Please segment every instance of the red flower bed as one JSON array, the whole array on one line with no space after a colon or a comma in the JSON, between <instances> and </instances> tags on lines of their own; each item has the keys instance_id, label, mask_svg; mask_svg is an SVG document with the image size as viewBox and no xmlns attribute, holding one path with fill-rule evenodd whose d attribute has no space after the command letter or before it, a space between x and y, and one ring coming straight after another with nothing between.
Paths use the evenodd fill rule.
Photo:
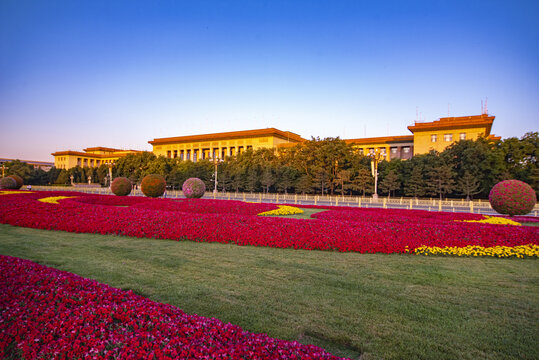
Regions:
<instances>
[{"instance_id":1,"label":"red flower bed","mask_svg":"<svg viewBox=\"0 0 539 360\"><path fill-rule=\"evenodd\" d=\"M217 319L187 314L173 306L154 302L128 291L119 290L73 274L46 267L26 260L0 255L0 358L49 359L255 359L340 359L317 347L271 338L264 334L250 333L233 324L225 324Z\"/></svg>"},{"instance_id":2,"label":"red flower bed","mask_svg":"<svg viewBox=\"0 0 539 360\"><path fill-rule=\"evenodd\" d=\"M367 253L405 253L421 246L458 246L477 245L485 247L498 246L512 246L539 243L539 228L535 227L497 225L459 222L453 221L480 219L481 215L430 212L413 210L334 208L329 211L316 214L313 220L290 219L253 216L259 212L275 209L275 204L253 204L236 201L228 201L193 199L181 201L169 199L122 198L103 195L90 195L62 192L37 192L0 196L0 222L25 227L76 232L124 235L128 236L227 243L284 248L348 251ZM79 197L61 200L58 205L35 201L39 198L59 195ZM95 205L90 204L102 204L119 205L119 201L126 207Z\"/></svg>"}]
</instances>

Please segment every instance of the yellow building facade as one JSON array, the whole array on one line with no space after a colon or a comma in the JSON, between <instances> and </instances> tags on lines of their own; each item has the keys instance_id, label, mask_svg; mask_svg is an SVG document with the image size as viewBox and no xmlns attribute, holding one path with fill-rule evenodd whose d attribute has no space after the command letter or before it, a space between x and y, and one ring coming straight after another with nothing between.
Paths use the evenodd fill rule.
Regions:
<instances>
[{"instance_id":1,"label":"yellow building facade","mask_svg":"<svg viewBox=\"0 0 539 360\"><path fill-rule=\"evenodd\" d=\"M474 140L481 136L493 139L500 139L490 134L493 122L496 117L485 114L481 115L460 117L447 117L431 122L417 122L407 128L413 133L414 151L414 155L427 153L433 150L441 152L450 145L460 140Z\"/></svg>"},{"instance_id":2,"label":"yellow building facade","mask_svg":"<svg viewBox=\"0 0 539 360\"><path fill-rule=\"evenodd\" d=\"M382 159L389 161L393 159L409 159L413 156L414 138L412 135L406 135L404 136L393 136L368 138L346 139L345 142L353 145L356 150L361 154L366 156L370 155L374 155L377 150L382 157Z\"/></svg>"},{"instance_id":3,"label":"yellow building facade","mask_svg":"<svg viewBox=\"0 0 539 360\"><path fill-rule=\"evenodd\" d=\"M50 154L54 156L54 166L59 169L69 169L77 166L84 167L98 167L103 164L111 163L120 158L130 154L140 153L142 151L132 150L125 150L102 147L94 147L83 149L83 152L69 150L57 152Z\"/></svg>"},{"instance_id":4,"label":"yellow building facade","mask_svg":"<svg viewBox=\"0 0 539 360\"><path fill-rule=\"evenodd\" d=\"M305 141L302 137L294 133L287 131L283 131L273 128L262 129L197 135L184 136L165 138L157 138L149 142L153 147L153 153L158 156L164 156L168 158L177 158L184 160L196 161L206 159L224 159L228 156L233 156L248 150L255 150L265 148L276 148Z\"/></svg>"},{"instance_id":5,"label":"yellow building facade","mask_svg":"<svg viewBox=\"0 0 539 360\"><path fill-rule=\"evenodd\" d=\"M416 122L408 128L414 135L345 139L345 142L353 145L359 153L367 156L377 152L381 154L383 159L389 161L393 159L410 159L413 155L424 154L434 150L440 152L452 144L460 140L474 140L481 136L495 140L500 138L490 134L495 117L486 114L471 116L441 118L431 122ZM224 159L229 156L234 156L248 150L256 150L264 148L273 149L283 147L290 147L307 140L297 134L272 128L162 138L157 138L148 142L153 148L153 153L158 156L196 162L200 160ZM82 152L68 150L52 153L55 159L54 164L56 168L67 169L77 166L86 167L97 167L103 164L113 162L123 156L142 152L135 150L124 150L102 147L85 148Z\"/></svg>"}]
</instances>

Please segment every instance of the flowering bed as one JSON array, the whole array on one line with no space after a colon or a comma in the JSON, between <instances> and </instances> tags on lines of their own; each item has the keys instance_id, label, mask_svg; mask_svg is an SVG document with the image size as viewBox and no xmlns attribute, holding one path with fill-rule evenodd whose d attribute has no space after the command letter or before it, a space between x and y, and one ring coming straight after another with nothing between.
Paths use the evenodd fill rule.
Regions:
<instances>
[{"instance_id":1,"label":"flowering bed","mask_svg":"<svg viewBox=\"0 0 539 360\"><path fill-rule=\"evenodd\" d=\"M464 221L485 219L481 214L431 212L416 210L371 209L336 207L313 215L311 220L256 216L260 213L277 209L277 205L215 200L193 199L183 200L153 199L138 197L118 197L67 192L26 192L0 195L0 223L43 229L90 233L113 234L141 237L228 243L284 248L328 250L367 253L415 253L426 254L425 249L463 248L469 246L488 249L498 246L513 247L523 245L539 245L539 227L531 227L468 222ZM484 251L476 254L495 256L516 256L514 252ZM55 203L40 202L36 200L49 197L56 198L62 196L71 196ZM536 246L522 252L523 256L539 256ZM475 255L465 253L434 250L430 253L462 255Z\"/></svg>"},{"instance_id":2,"label":"flowering bed","mask_svg":"<svg viewBox=\"0 0 539 360\"><path fill-rule=\"evenodd\" d=\"M49 268L26 260L0 255L0 358L34 359L42 358L83 359L172 359L340 359L315 346L274 339L264 334L249 333L234 325L223 323L217 319L185 314L182 310L170 305L157 303L137 295L130 291L123 291L70 273Z\"/></svg>"}]
</instances>

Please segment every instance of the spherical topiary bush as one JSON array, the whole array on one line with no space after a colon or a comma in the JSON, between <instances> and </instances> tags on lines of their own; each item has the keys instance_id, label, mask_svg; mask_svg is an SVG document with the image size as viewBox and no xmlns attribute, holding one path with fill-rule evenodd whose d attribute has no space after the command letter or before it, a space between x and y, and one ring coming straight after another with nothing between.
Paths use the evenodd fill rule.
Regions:
<instances>
[{"instance_id":1,"label":"spherical topiary bush","mask_svg":"<svg viewBox=\"0 0 539 360\"><path fill-rule=\"evenodd\" d=\"M165 191L166 187L166 183L164 178L160 175L155 174L151 174L144 177L141 183L141 189L144 194L149 197L157 197L162 196Z\"/></svg>"},{"instance_id":2,"label":"spherical topiary bush","mask_svg":"<svg viewBox=\"0 0 539 360\"><path fill-rule=\"evenodd\" d=\"M206 188L204 182L198 178L189 178L184 182L182 186L182 190L186 198L200 198L205 194Z\"/></svg>"},{"instance_id":3,"label":"spherical topiary bush","mask_svg":"<svg viewBox=\"0 0 539 360\"><path fill-rule=\"evenodd\" d=\"M113 181L111 185L111 190L115 195L120 196L125 196L129 195L132 189L132 184L130 180L124 177L118 177L113 180Z\"/></svg>"},{"instance_id":4,"label":"spherical topiary bush","mask_svg":"<svg viewBox=\"0 0 539 360\"><path fill-rule=\"evenodd\" d=\"M15 189L17 188L17 184L16 180L11 177L5 177L0 179L0 189Z\"/></svg>"},{"instance_id":5,"label":"spherical topiary bush","mask_svg":"<svg viewBox=\"0 0 539 360\"><path fill-rule=\"evenodd\" d=\"M511 216L528 214L534 207L537 200L535 191L527 184L521 181L515 180L507 180L498 183L490 190L489 199L491 205L494 210L501 214L507 214Z\"/></svg>"},{"instance_id":6,"label":"spherical topiary bush","mask_svg":"<svg viewBox=\"0 0 539 360\"><path fill-rule=\"evenodd\" d=\"M20 176L16 175L11 175L7 176L15 180L16 181L16 185L15 189L20 189L23 185L24 184L23 180Z\"/></svg>"}]
</instances>

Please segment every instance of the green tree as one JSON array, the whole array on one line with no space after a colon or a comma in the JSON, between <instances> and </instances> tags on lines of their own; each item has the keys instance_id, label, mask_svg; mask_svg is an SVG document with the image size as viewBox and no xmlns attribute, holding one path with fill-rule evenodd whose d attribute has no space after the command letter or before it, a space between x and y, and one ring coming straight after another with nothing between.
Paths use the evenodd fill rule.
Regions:
<instances>
[{"instance_id":1,"label":"green tree","mask_svg":"<svg viewBox=\"0 0 539 360\"><path fill-rule=\"evenodd\" d=\"M313 188L313 182L311 176L307 174L303 174L298 178L296 182L295 187L296 192L302 193L303 194L312 192Z\"/></svg>"},{"instance_id":2,"label":"green tree","mask_svg":"<svg viewBox=\"0 0 539 360\"><path fill-rule=\"evenodd\" d=\"M382 192L387 193L389 198L391 196L391 192L400 189L401 183L397 174L395 170L389 170L388 174L381 180L380 184L380 188Z\"/></svg>"},{"instance_id":3,"label":"green tree","mask_svg":"<svg viewBox=\"0 0 539 360\"><path fill-rule=\"evenodd\" d=\"M461 177L457 183L456 189L458 190L460 194L466 196L466 200L470 200L472 196L481 193L481 185L475 176L470 173L471 172L466 171L462 177Z\"/></svg>"},{"instance_id":4,"label":"green tree","mask_svg":"<svg viewBox=\"0 0 539 360\"><path fill-rule=\"evenodd\" d=\"M450 165L442 164L439 165L430 169L428 173L429 177L427 185L427 190L429 194L434 195L439 195L441 201L443 196L453 191L454 187L454 173Z\"/></svg>"},{"instance_id":5,"label":"green tree","mask_svg":"<svg viewBox=\"0 0 539 360\"><path fill-rule=\"evenodd\" d=\"M426 184L421 167L415 166L412 170L411 175L407 182L404 185L404 191L407 196L420 197L425 195L425 188Z\"/></svg>"},{"instance_id":6,"label":"green tree","mask_svg":"<svg viewBox=\"0 0 539 360\"><path fill-rule=\"evenodd\" d=\"M374 180L370 171L365 168L360 168L352 179L351 182L351 189L361 192L364 197L366 192L373 193L373 188Z\"/></svg>"},{"instance_id":7,"label":"green tree","mask_svg":"<svg viewBox=\"0 0 539 360\"><path fill-rule=\"evenodd\" d=\"M275 182L275 176L272 168L268 166L263 169L260 181L263 188L264 193L269 193L269 189Z\"/></svg>"}]
</instances>

